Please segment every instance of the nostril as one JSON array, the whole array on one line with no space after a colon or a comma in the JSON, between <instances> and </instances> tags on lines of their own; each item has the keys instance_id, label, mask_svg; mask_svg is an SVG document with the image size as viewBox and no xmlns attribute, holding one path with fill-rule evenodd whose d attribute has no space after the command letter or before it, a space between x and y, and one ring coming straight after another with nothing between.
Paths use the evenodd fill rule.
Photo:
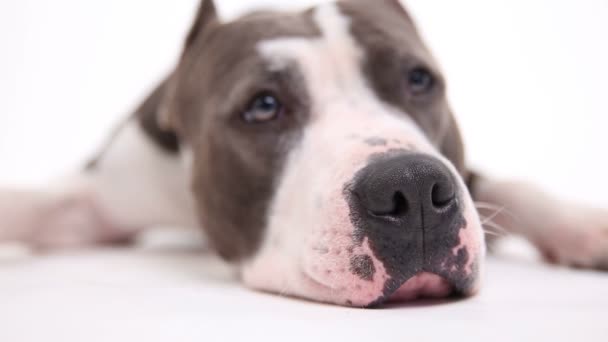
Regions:
<instances>
[{"instance_id":1,"label":"nostril","mask_svg":"<svg viewBox=\"0 0 608 342\"><path fill-rule=\"evenodd\" d=\"M393 198L393 202L394 208L392 213L390 214L393 216L402 216L406 214L408 210L408 203L406 199L406 198L402 192L399 191L394 194Z\"/></svg>"},{"instance_id":2,"label":"nostril","mask_svg":"<svg viewBox=\"0 0 608 342\"><path fill-rule=\"evenodd\" d=\"M438 209L446 207L454 201L455 197L455 192L453 187L448 184L443 184L437 183L433 185L431 192L431 196L433 207Z\"/></svg>"},{"instance_id":3,"label":"nostril","mask_svg":"<svg viewBox=\"0 0 608 342\"><path fill-rule=\"evenodd\" d=\"M406 215L408 210L408 204L407 200L405 196L401 191L398 191L393 194L392 200L392 204L389 210L381 211L376 211L372 210L371 213L376 216L390 217L395 218L402 217Z\"/></svg>"}]
</instances>

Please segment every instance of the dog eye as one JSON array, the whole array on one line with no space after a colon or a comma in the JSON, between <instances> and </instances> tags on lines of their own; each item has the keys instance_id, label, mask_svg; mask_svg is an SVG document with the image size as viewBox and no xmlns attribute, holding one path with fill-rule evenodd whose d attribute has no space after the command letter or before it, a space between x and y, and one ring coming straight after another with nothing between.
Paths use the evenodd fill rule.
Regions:
<instances>
[{"instance_id":1,"label":"dog eye","mask_svg":"<svg viewBox=\"0 0 608 342\"><path fill-rule=\"evenodd\" d=\"M263 94L256 97L250 104L247 110L243 114L243 118L246 122L251 123L262 123L274 120L278 118L281 114L283 108L279 100L275 97L271 95L267 94Z\"/></svg>"},{"instance_id":2,"label":"dog eye","mask_svg":"<svg viewBox=\"0 0 608 342\"><path fill-rule=\"evenodd\" d=\"M422 67L418 67L410 71L407 76L407 80L410 91L415 95L419 95L427 93L432 90L435 84L435 80L431 72L427 69Z\"/></svg>"}]
</instances>

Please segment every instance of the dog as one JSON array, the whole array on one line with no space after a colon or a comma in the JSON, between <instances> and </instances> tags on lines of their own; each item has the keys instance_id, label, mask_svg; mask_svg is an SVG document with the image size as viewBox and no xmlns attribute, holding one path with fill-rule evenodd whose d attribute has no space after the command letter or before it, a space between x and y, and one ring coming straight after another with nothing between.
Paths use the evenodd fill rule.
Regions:
<instances>
[{"instance_id":1,"label":"dog","mask_svg":"<svg viewBox=\"0 0 608 342\"><path fill-rule=\"evenodd\" d=\"M491 180L467 168L461 134L446 98L446 83L407 10L396 0L346 0L320 5L299 13L264 11L252 12L230 22L221 21L211 0L202 1L176 67L131 116L122 123L102 150L81 170L44 189L0 189L0 242L17 241L38 249L51 250L125 242L152 226L167 225L201 228L212 250L236 268L244 285L253 289L345 306L374 307L387 302L474 295L480 290L487 239L481 218L531 241L548 261L562 265L608 270L608 212L552 198L529 184Z\"/></svg>"}]
</instances>

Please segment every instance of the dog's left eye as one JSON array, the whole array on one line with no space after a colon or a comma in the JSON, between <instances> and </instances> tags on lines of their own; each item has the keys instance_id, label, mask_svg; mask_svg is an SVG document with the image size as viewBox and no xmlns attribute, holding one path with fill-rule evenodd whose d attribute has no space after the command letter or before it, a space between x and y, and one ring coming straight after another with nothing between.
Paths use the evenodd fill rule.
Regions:
<instances>
[{"instance_id":1,"label":"dog's left eye","mask_svg":"<svg viewBox=\"0 0 608 342\"><path fill-rule=\"evenodd\" d=\"M407 78L408 86L411 92L415 95L421 95L430 92L433 88L435 84L435 79L431 72L427 68L419 67L412 70L408 73Z\"/></svg>"},{"instance_id":2,"label":"dog's left eye","mask_svg":"<svg viewBox=\"0 0 608 342\"><path fill-rule=\"evenodd\" d=\"M279 100L275 97L271 95L267 94L263 94L256 97L250 104L247 110L243 114L243 118L246 122L251 123L262 123L271 121L276 119L280 116L283 109L282 105Z\"/></svg>"}]
</instances>

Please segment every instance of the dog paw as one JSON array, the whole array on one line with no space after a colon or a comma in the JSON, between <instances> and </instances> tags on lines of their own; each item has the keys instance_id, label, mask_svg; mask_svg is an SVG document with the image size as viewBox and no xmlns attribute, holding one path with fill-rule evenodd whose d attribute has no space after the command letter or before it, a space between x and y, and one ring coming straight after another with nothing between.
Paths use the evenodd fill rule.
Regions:
<instances>
[{"instance_id":1,"label":"dog paw","mask_svg":"<svg viewBox=\"0 0 608 342\"><path fill-rule=\"evenodd\" d=\"M553 234L548 234L537 242L543 255L548 262L577 268L592 269L608 271L608 211L586 209L584 210L577 210L577 214L564 221L563 226L555 227Z\"/></svg>"}]
</instances>

